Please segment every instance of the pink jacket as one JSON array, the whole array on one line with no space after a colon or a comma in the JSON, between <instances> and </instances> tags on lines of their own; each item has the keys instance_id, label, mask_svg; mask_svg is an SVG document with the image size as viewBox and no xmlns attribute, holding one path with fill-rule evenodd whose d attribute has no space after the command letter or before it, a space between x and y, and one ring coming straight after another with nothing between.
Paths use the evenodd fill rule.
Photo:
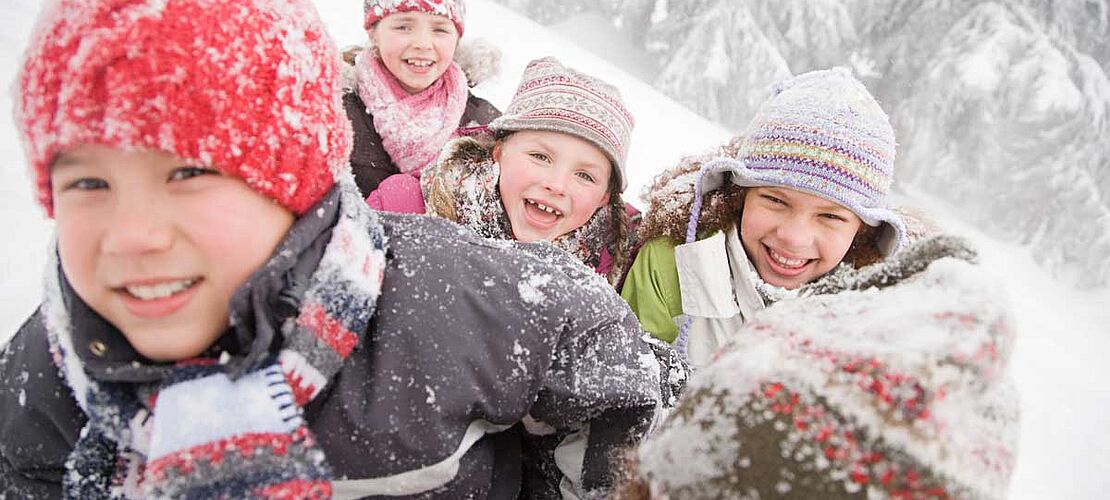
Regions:
<instances>
[{"instance_id":1,"label":"pink jacket","mask_svg":"<svg viewBox=\"0 0 1110 500\"><path fill-rule=\"evenodd\" d=\"M410 174L399 173L391 175L382 181L378 186L366 199L370 207L376 210L400 213L419 214L425 214L425 204L420 185L420 179Z\"/></svg>"}]
</instances>

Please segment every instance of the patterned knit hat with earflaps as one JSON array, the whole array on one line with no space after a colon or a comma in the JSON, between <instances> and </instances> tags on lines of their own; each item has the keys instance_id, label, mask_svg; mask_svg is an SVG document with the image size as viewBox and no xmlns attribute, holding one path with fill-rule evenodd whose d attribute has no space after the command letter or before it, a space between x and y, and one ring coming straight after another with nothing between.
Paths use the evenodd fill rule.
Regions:
<instances>
[{"instance_id":1,"label":"patterned knit hat with earflaps","mask_svg":"<svg viewBox=\"0 0 1110 500\"><path fill-rule=\"evenodd\" d=\"M99 144L127 150L159 150L242 179L252 188L299 215L317 202L334 184L337 173L349 169L350 126L342 105L337 50L309 1L228 2L219 0L58 0L43 14L20 75L16 118L21 130L41 205L53 216L50 166L59 152L83 144Z\"/></svg>"},{"instance_id":2,"label":"patterned knit hat with earflaps","mask_svg":"<svg viewBox=\"0 0 1110 500\"><path fill-rule=\"evenodd\" d=\"M519 87L504 114L489 124L489 128L496 133L532 130L560 132L584 139L599 148L610 159L622 193L627 186L625 166L634 120L625 107L617 88L601 80L566 67L552 56L530 61L524 72Z\"/></svg>"},{"instance_id":3,"label":"patterned knit hat with earflaps","mask_svg":"<svg viewBox=\"0 0 1110 500\"><path fill-rule=\"evenodd\" d=\"M369 30L380 20L392 14L404 12L419 12L446 17L453 22L460 37L464 34L464 21L466 10L464 0L364 0L364 28Z\"/></svg>"},{"instance_id":4,"label":"patterned knit hat with earflaps","mask_svg":"<svg viewBox=\"0 0 1110 500\"><path fill-rule=\"evenodd\" d=\"M725 159L712 162L703 168L701 187L703 193L718 188L728 176L734 184L747 187L782 186L818 196L848 208L870 226L882 226L878 243L884 255L894 254L906 241L904 224L900 217L885 205L893 180L896 144L894 132L887 115L863 85L846 68L814 71L789 78L772 88L772 97L764 103L746 129L737 160Z\"/></svg>"}]
</instances>

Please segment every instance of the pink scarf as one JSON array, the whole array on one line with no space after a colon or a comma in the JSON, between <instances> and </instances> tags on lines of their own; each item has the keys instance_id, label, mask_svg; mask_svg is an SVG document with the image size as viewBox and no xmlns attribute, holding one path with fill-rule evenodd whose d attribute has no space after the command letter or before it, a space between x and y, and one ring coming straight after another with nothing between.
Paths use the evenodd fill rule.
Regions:
<instances>
[{"instance_id":1,"label":"pink scarf","mask_svg":"<svg viewBox=\"0 0 1110 500\"><path fill-rule=\"evenodd\" d=\"M358 94L372 116L375 128L381 137L384 149L401 172L419 176L420 170L434 161L445 144L457 132L469 95L465 74L454 62L430 87L412 96L401 87L400 83L379 58L374 56L368 51L364 51L357 59L356 64L358 72Z\"/></svg>"}]
</instances>

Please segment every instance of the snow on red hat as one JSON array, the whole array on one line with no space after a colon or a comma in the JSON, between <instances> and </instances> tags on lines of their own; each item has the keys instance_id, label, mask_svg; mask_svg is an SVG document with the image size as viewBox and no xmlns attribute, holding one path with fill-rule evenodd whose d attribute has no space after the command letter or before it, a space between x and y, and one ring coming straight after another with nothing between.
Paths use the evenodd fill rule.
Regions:
<instances>
[{"instance_id":1,"label":"snow on red hat","mask_svg":"<svg viewBox=\"0 0 1110 500\"><path fill-rule=\"evenodd\" d=\"M447 17L454 23L460 37L464 31L465 5L463 0L364 0L364 9L365 15L364 28L368 30L381 19L395 13L404 12L420 12Z\"/></svg>"},{"instance_id":2,"label":"snow on red hat","mask_svg":"<svg viewBox=\"0 0 1110 500\"><path fill-rule=\"evenodd\" d=\"M100 144L130 150L160 150L245 180L253 189L301 215L333 186L337 173L347 168L351 139L350 125L342 109L338 52L309 0L257 0L239 3L220 0L56 0L43 9L20 75L16 115L37 187L39 202L53 215L49 168L57 153L79 144Z\"/></svg>"}]
</instances>

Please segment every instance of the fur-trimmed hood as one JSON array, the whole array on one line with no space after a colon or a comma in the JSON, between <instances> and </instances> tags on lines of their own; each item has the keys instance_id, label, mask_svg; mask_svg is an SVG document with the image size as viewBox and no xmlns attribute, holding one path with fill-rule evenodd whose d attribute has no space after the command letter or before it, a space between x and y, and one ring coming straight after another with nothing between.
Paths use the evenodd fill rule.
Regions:
<instances>
[{"instance_id":1,"label":"fur-trimmed hood","mask_svg":"<svg viewBox=\"0 0 1110 500\"><path fill-rule=\"evenodd\" d=\"M639 228L639 239L646 242L661 236L666 236L678 242L684 242L690 217L690 211L694 203L699 172L703 164L718 158L738 158L742 136L735 136L726 143L706 152L682 158L678 164L658 175L643 197L648 203L647 214ZM706 235L721 230L736 221L743 204L744 188L730 183L726 184L704 195L698 226L698 235ZM907 206L900 206L891 209L904 219L908 244L940 233L939 227L920 209ZM855 244L846 259L856 262L857 267L881 260L881 254L873 237L868 241Z\"/></svg>"},{"instance_id":2,"label":"fur-trimmed hood","mask_svg":"<svg viewBox=\"0 0 1110 500\"><path fill-rule=\"evenodd\" d=\"M424 170L421 176L421 187L425 201L426 213L460 223L488 238L512 239L512 229L506 216L497 186L499 178L499 167L493 159L493 150L498 140L487 131L476 135L455 139L446 145L436 164ZM570 253L608 277L615 286L630 261L629 253L635 242L626 204L618 194L613 194L607 207L600 209L581 227L554 240L552 244Z\"/></svg>"},{"instance_id":3,"label":"fur-trimmed hood","mask_svg":"<svg viewBox=\"0 0 1110 500\"><path fill-rule=\"evenodd\" d=\"M500 49L487 39L481 38L461 40L452 60L461 68L467 79L467 85L472 88L497 76L500 72L502 55ZM355 91L358 87L358 72L355 66L355 57L364 50L371 50L372 46L368 43L364 45L354 45L346 47L342 50L342 56L345 63L341 66L343 88L345 92Z\"/></svg>"}]
</instances>

